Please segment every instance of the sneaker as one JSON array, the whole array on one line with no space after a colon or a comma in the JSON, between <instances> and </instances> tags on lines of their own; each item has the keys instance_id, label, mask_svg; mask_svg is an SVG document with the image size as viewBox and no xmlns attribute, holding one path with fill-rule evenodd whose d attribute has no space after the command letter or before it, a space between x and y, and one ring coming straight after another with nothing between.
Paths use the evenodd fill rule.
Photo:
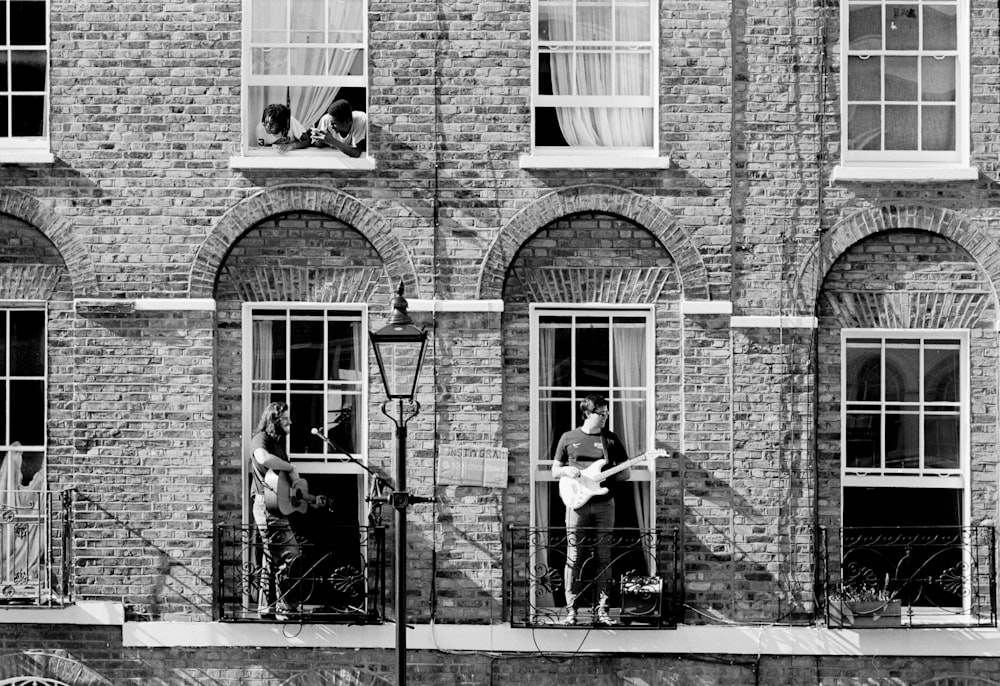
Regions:
<instances>
[{"instance_id":1,"label":"sneaker","mask_svg":"<svg viewBox=\"0 0 1000 686\"><path fill-rule=\"evenodd\" d=\"M577 622L577 612L575 608L568 608L567 611L566 616L562 618L561 623L562 625L569 626L575 625Z\"/></svg>"},{"instance_id":2,"label":"sneaker","mask_svg":"<svg viewBox=\"0 0 1000 686\"><path fill-rule=\"evenodd\" d=\"M603 626L617 626L618 622L610 616L607 610L599 609L595 618L595 624Z\"/></svg>"}]
</instances>

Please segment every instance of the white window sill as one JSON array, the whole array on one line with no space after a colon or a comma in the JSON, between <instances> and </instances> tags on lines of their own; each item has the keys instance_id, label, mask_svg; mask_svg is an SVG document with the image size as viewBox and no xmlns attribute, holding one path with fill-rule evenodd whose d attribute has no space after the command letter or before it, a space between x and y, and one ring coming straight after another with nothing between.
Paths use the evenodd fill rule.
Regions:
<instances>
[{"instance_id":1,"label":"white window sill","mask_svg":"<svg viewBox=\"0 0 1000 686\"><path fill-rule=\"evenodd\" d=\"M120 603L97 601L79 601L62 607L32 607L12 605L0 607L0 624L42 624L49 625L56 624L118 626L124 625L124 608Z\"/></svg>"},{"instance_id":2,"label":"white window sill","mask_svg":"<svg viewBox=\"0 0 1000 686\"><path fill-rule=\"evenodd\" d=\"M51 152L40 150L0 150L0 164L33 165L50 165L55 163L55 157Z\"/></svg>"},{"instance_id":3,"label":"white window sill","mask_svg":"<svg viewBox=\"0 0 1000 686\"><path fill-rule=\"evenodd\" d=\"M837 165L832 172L831 182L889 182L894 181L927 182L968 181L978 179L978 168L958 165L935 165L905 164L887 165Z\"/></svg>"},{"instance_id":4,"label":"white window sill","mask_svg":"<svg viewBox=\"0 0 1000 686\"><path fill-rule=\"evenodd\" d=\"M650 153L638 154L627 152L616 153L562 154L530 154L522 155L519 160L520 169L668 169L670 165L670 158L657 156Z\"/></svg>"},{"instance_id":5,"label":"white window sill","mask_svg":"<svg viewBox=\"0 0 1000 686\"><path fill-rule=\"evenodd\" d=\"M293 170L297 169L318 170L339 170L370 171L376 169L376 160L368 154L354 159L334 150L319 152L314 150L302 149L281 153L271 150L252 150L241 156L230 157L230 165L231 169L264 170Z\"/></svg>"}]
</instances>

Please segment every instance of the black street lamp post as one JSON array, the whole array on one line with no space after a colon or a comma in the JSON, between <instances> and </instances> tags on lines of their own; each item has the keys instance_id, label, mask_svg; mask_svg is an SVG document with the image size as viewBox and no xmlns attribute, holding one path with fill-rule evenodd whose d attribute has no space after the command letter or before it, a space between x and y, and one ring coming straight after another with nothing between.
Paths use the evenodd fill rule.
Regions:
<instances>
[{"instance_id":1,"label":"black street lamp post","mask_svg":"<svg viewBox=\"0 0 1000 686\"><path fill-rule=\"evenodd\" d=\"M387 399L382 405L382 412L395 424L397 444L395 467L395 482L390 501L395 510L395 548L394 585L396 624L396 658L397 686L406 686L406 602L407 532L406 525L407 509L411 503L429 502L434 499L414 496L407 491L405 462L406 452L407 422L418 414L420 407L414 396L427 342L427 332L414 326L407 312L407 301L403 296L404 288L401 282L392 303L393 310L386 326L370 334L381 377L386 391ZM394 400L398 401L398 416L394 417L388 413L386 408ZM409 410L404 409L404 402L410 406Z\"/></svg>"}]
</instances>

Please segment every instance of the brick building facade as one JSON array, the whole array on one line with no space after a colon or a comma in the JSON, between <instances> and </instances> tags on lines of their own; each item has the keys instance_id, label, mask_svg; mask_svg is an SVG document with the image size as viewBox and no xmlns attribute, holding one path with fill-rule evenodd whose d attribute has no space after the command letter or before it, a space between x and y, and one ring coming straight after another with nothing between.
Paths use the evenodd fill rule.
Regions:
<instances>
[{"instance_id":1,"label":"brick building facade","mask_svg":"<svg viewBox=\"0 0 1000 686\"><path fill-rule=\"evenodd\" d=\"M381 326L398 283L429 338L406 455L410 491L436 500L408 509L408 677L413 684L798 684L1000 685L996 593L998 330L998 197L1000 9L982 0L715 1L551 0L399 2L12 0L3 4L7 75L0 87L0 303L4 489L17 490L39 473L44 487L28 505L8 493L0 505L0 684L368 685L393 683L392 507L372 508L376 474L391 481L396 441L367 332ZM625 536L615 572L663 583L651 601L614 588L616 627L561 627L561 508L549 470L553 438L576 423L575 403L589 391L612 397L612 425L635 453L658 449L655 464L635 467L617 502ZM284 622L257 616L261 553L249 509L248 442L264 402L279 398L293 407L289 451L314 490L331 494L336 537L315 524L318 577L300 599L307 614ZM334 92L367 114L366 150L358 159L316 148L280 153L256 142L261 103L283 100L312 127ZM845 621L839 594L855 578L882 591L879 617L901 606L895 625L885 629L862 611ZM504 486L441 477L445 459L473 462L503 454ZM353 463L309 433L331 427Z\"/></svg>"}]
</instances>

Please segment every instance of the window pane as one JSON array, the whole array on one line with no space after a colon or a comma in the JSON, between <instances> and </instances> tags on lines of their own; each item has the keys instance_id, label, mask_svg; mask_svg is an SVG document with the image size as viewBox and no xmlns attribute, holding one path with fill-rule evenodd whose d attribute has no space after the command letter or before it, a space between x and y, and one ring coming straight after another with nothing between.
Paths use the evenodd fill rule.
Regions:
<instances>
[{"instance_id":1,"label":"window pane","mask_svg":"<svg viewBox=\"0 0 1000 686\"><path fill-rule=\"evenodd\" d=\"M319 428L324 426L325 415L323 409L324 396L320 393L302 393L293 391L289 398L289 414L292 424L289 430L289 449L290 453L320 454L324 452L322 441L311 433L312 428Z\"/></svg>"},{"instance_id":2,"label":"window pane","mask_svg":"<svg viewBox=\"0 0 1000 686\"><path fill-rule=\"evenodd\" d=\"M918 99L917 72L918 61L916 57L891 57L885 57L885 100L890 101L914 101Z\"/></svg>"},{"instance_id":3,"label":"window pane","mask_svg":"<svg viewBox=\"0 0 1000 686\"><path fill-rule=\"evenodd\" d=\"M290 21L290 43L321 43L326 42L322 22L324 17L326 0L293 0Z\"/></svg>"},{"instance_id":4,"label":"window pane","mask_svg":"<svg viewBox=\"0 0 1000 686\"><path fill-rule=\"evenodd\" d=\"M881 107L877 105L854 105L848 108L848 146L850 150L880 150L882 144Z\"/></svg>"},{"instance_id":5,"label":"window pane","mask_svg":"<svg viewBox=\"0 0 1000 686\"><path fill-rule=\"evenodd\" d=\"M925 447L925 468L956 469L960 468L959 441L959 417L955 415L927 415L925 419L924 433Z\"/></svg>"},{"instance_id":6,"label":"window pane","mask_svg":"<svg viewBox=\"0 0 1000 686\"><path fill-rule=\"evenodd\" d=\"M15 96L11 98L12 104L12 135L17 136L44 136L44 115L45 103L44 96Z\"/></svg>"},{"instance_id":7,"label":"window pane","mask_svg":"<svg viewBox=\"0 0 1000 686\"><path fill-rule=\"evenodd\" d=\"M5 376L7 373L7 312L0 310L0 376Z\"/></svg>"},{"instance_id":8,"label":"window pane","mask_svg":"<svg viewBox=\"0 0 1000 686\"><path fill-rule=\"evenodd\" d=\"M846 353L846 383L845 402L870 401L876 402L881 400L881 349L862 349L848 347Z\"/></svg>"},{"instance_id":9,"label":"window pane","mask_svg":"<svg viewBox=\"0 0 1000 686\"><path fill-rule=\"evenodd\" d=\"M881 445L880 438L880 415L875 413L866 414L848 414L846 418L846 466L850 468L868 468L880 466Z\"/></svg>"},{"instance_id":10,"label":"window pane","mask_svg":"<svg viewBox=\"0 0 1000 686\"><path fill-rule=\"evenodd\" d=\"M0 90L8 90L8 64L9 60L7 51L0 51ZM4 133L6 132L6 128L4 128Z\"/></svg>"},{"instance_id":11,"label":"window pane","mask_svg":"<svg viewBox=\"0 0 1000 686\"><path fill-rule=\"evenodd\" d=\"M350 393L331 392L327 394L327 414L321 427L326 433L328 439L341 449L349 453L355 453L358 449L361 424L360 401L360 394Z\"/></svg>"},{"instance_id":12,"label":"window pane","mask_svg":"<svg viewBox=\"0 0 1000 686\"><path fill-rule=\"evenodd\" d=\"M330 13L329 38L330 42L363 42L363 36L364 4L362 0L329 0Z\"/></svg>"},{"instance_id":13,"label":"window pane","mask_svg":"<svg viewBox=\"0 0 1000 686\"><path fill-rule=\"evenodd\" d=\"M44 356L44 341L45 317L42 311L10 311L11 339L10 372L11 376L43 376L45 363Z\"/></svg>"},{"instance_id":14,"label":"window pane","mask_svg":"<svg viewBox=\"0 0 1000 686\"><path fill-rule=\"evenodd\" d=\"M923 49L928 50L957 50L957 9L955 5L925 5L923 9L924 17Z\"/></svg>"},{"instance_id":15,"label":"window pane","mask_svg":"<svg viewBox=\"0 0 1000 686\"><path fill-rule=\"evenodd\" d=\"M886 122L885 145L885 150L916 150L918 146L918 108L914 106L905 106L887 105L885 109Z\"/></svg>"},{"instance_id":16,"label":"window pane","mask_svg":"<svg viewBox=\"0 0 1000 686\"><path fill-rule=\"evenodd\" d=\"M848 60L848 100L853 101L876 101L881 100L881 62L879 58L875 57L863 59L852 55Z\"/></svg>"},{"instance_id":17,"label":"window pane","mask_svg":"<svg viewBox=\"0 0 1000 686\"><path fill-rule=\"evenodd\" d=\"M16 35L12 35L12 44L23 45L46 45L46 0L12 0L10 4L11 26Z\"/></svg>"},{"instance_id":18,"label":"window pane","mask_svg":"<svg viewBox=\"0 0 1000 686\"><path fill-rule=\"evenodd\" d=\"M275 47L268 48L257 48L253 49L251 54L252 62L252 69L254 74L263 75L284 75L288 74L288 49ZM283 98L280 102L284 102Z\"/></svg>"},{"instance_id":19,"label":"window pane","mask_svg":"<svg viewBox=\"0 0 1000 686\"><path fill-rule=\"evenodd\" d=\"M252 6L252 18L251 41L255 43L262 42L284 42L287 36L288 20L288 9L287 0L254 0Z\"/></svg>"},{"instance_id":20,"label":"window pane","mask_svg":"<svg viewBox=\"0 0 1000 686\"><path fill-rule=\"evenodd\" d=\"M264 381L285 379L286 342L285 337L285 321L255 321L253 325L253 379Z\"/></svg>"},{"instance_id":21,"label":"window pane","mask_svg":"<svg viewBox=\"0 0 1000 686\"><path fill-rule=\"evenodd\" d=\"M881 50L882 32L882 8L878 6L854 6L849 9L848 21L849 25L849 50Z\"/></svg>"},{"instance_id":22,"label":"window pane","mask_svg":"<svg viewBox=\"0 0 1000 686\"><path fill-rule=\"evenodd\" d=\"M650 40L650 10L648 1L636 4L623 5L619 4L616 8L616 32L615 39L619 41L641 41L645 42Z\"/></svg>"},{"instance_id":23,"label":"window pane","mask_svg":"<svg viewBox=\"0 0 1000 686\"><path fill-rule=\"evenodd\" d=\"M922 149L930 151L941 151L954 150L956 144L955 132L956 112L954 107L929 107L923 109L923 118L921 130L922 136Z\"/></svg>"},{"instance_id":24,"label":"window pane","mask_svg":"<svg viewBox=\"0 0 1000 686\"><path fill-rule=\"evenodd\" d=\"M887 24L886 39L886 50L919 50L919 10L916 4L888 4L886 8L886 20Z\"/></svg>"},{"instance_id":25,"label":"window pane","mask_svg":"<svg viewBox=\"0 0 1000 686\"><path fill-rule=\"evenodd\" d=\"M612 19L610 2L584 2L580 0L577 6L577 41L611 41Z\"/></svg>"},{"instance_id":26,"label":"window pane","mask_svg":"<svg viewBox=\"0 0 1000 686\"><path fill-rule=\"evenodd\" d=\"M959 350L946 350L926 349L925 354L924 372L925 396L925 402L958 402L960 377L959 372Z\"/></svg>"},{"instance_id":27,"label":"window pane","mask_svg":"<svg viewBox=\"0 0 1000 686\"><path fill-rule=\"evenodd\" d=\"M617 90L619 95L648 95L651 89L650 78L650 55L646 53L626 53L616 55L618 67L616 71L619 75Z\"/></svg>"},{"instance_id":28,"label":"window pane","mask_svg":"<svg viewBox=\"0 0 1000 686\"><path fill-rule=\"evenodd\" d=\"M45 52L32 50L33 51L11 51L11 88L15 91L45 91L47 58Z\"/></svg>"},{"instance_id":29,"label":"window pane","mask_svg":"<svg viewBox=\"0 0 1000 686\"><path fill-rule=\"evenodd\" d=\"M903 348L892 346L886 346L885 375L885 401L920 402L920 349L914 345Z\"/></svg>"},{"instance_id":30,"label":"window pane","mask_svg":"<svg viewBox=\"0 0 1000 686\"><path fill-rule=\"evenodd\" d=\"M289 62L291 74L313 76L326 74L330 65L326 57L328 53L325 48L291 48L289 51Z\"/></svg>"},{"instance_id":31,"label":"window pane","mask_svg":"<svg viewBox=\"0 0 1000 686\"><path fill-rule=\"evenodd\" d=\"M544 41L550 40L559 41L572 39L572 10L570 6L545 3L539 5L538 14L538 30L539 40Z\"/></svg>"},{"instance_id":32,"label":"window pane","mask_svg":"<svg viewBox=\"0 0 1000 686\"><path fill-rule=\"evenodd\" d=\"M918 414L905 414L887 413L885 417L885 467L891 469L914 469L920 467L919 450L920 423Z\"/></svg>"},{"instance_id":33,"label":"window pane","mask_svg":"<svg viewBox=\"0 0 1000 686\"><path fill-rule=\"evenodd\" d=\"M956 60L952 57L938 58L924 57L921 61L921 90L922 100L929 101L954 102L956 97Z\"/></svg>"},{"instance_id":34,"label":"window pane","mask_svg":"<svg viewBox=\"0 0 1000 686\"><path fill-rule=\"evenodd\" d=\"M291 342L290 359L291 379L296 380L323 380L323 342L324 338L323 323L319 321L293 321L291 323Z\"/></svg>"},{"instance_id":35,"label":"window pane","mask_svg":"<svg viewBox=\"0 0 1000 686\"><path fill-rule=\"evenodd\" d=\"M45 403L44 380L11 380L10 385L11 390L10 417L10 442L18 441L23 445L44 445L45 425Z\"/></svg>"},{"instance_id":36,"label":"window pane","mask_svg":"<svg viewBox=\"0 0 1000 686\"><path fill-rule=\"evenodd\" d=\"M576 380L577 386L591 386L606 387L610 378L610 371L608 362L609 352L609 331L606 319L598 320L599 324L589 323L582 317L579 323L584 325L576 329Z\"/></svg>"},{"instance_id":37,"label":"window pane","mask_svg":"<svg viewBox=\"0 0 1000 686\"><path fill-rule=\"evenodd\" d=\"M360 322L329 321L328 361L330 378L336 380L344 380L361 381L362 370L356 352L356 344L360 342Z\"/></svg>"},{"instance_id":38,"label":"window pane","mask_svg":"<svg viewBox=\"0 0 1000 686\"><path fill-rule=\"evenodd\" d=\"M595 52L589 51L585 52L581 51L577 55L576 61L577 69L575 81L576 85L576 93L582 95L610 95L613 84L611 53L607 51Z\"/></svg>"}]
</instances>

